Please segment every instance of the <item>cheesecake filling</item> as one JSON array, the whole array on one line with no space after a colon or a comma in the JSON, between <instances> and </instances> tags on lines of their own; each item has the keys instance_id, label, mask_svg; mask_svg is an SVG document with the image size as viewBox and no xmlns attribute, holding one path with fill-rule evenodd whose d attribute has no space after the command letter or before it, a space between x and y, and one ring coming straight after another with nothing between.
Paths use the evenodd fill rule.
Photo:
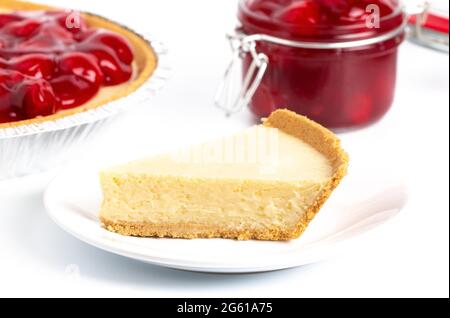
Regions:
<instances>
[{"instance_id":1,"label":"cheesecake filling","mask_svg":"<svg viewBox=\"0 0 450 318\"><path fill-rule=\"evenodd\" d=\"M225 180L211 180L207 183L200 180L182 180L175 178L149 178L134 176L133 180L129 178L118 176L104 176L102 181L105 198L103 203L101 217L107 220L123 221L138 224L142 222L151 224L184 226L189 225L186 231L197 231L197 226L203 226L234 229L245 228L259 230L294 227L300 219L307 219L306 210L313 203L323 187L323 183L307 182L287 185L255 182L248 181L244 182Z\"/></svg>"}]
</instances>

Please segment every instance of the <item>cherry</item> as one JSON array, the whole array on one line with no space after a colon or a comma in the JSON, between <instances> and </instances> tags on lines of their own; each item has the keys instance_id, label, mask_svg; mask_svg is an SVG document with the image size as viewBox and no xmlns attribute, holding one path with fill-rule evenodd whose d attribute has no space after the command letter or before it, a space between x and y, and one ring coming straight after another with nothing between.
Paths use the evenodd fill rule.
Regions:
<instances>
[{"instance_id":1,"label":"cherry","mask_svg":"<svg viewBox=\"0 0 450 318\"><path fill-rule=\"evenodd\" d=\"M12 68L22 73L36 78L40 78L49 79L53 77L55 70L55 64L51 56L43 54L28 54L11 59L9 63Z\"/></svg>"},{"instance_id":2,"label":"cherry","mask_svg":"<svg viewBox=\"0 0 450 318\"><path fill-rule=\"evenodd\" d=\"M93 85L87 81L75 75L62 75L50 81L56 96L57 104L57 110L68 109L79 106L85 103L91 99L97 94L99 90L99 86Z\"/></svg>"},{"instance_id":3,"label":"cherry","mask_svg":"<svg viewBox=\"0 0 450 318\"><path fill-rule=\"evenodd\" d=\"M24 115L28 118L34 118L40 116L45 116L50 115L55 113L56 109L55 98L53 90L50 84L46 81L41 79L42 80L34 80L27 84L23 86L23 97L22 110Z\"/></svg>"},{"instance_id":4,"label":"cherry","mask_svg":"<svg viewBox=\"0 0 450 318\"><path fill-rule=\"evenodd\" d=\"M12 35L18 37L29 37L38 30L41 25L42 24L38 21L30 19L31 20L25 20L11 23L6 26L7 32Z\"/></svg>"},{"instance_id":5,"label":"cherry","mask_svg":"<svg viewBox=\"0 0 450 318\"><path fill-rule=\"evenodd\" d=\"M98 44L103 44L113 50L121 62L126 64L130 64L133 62L134 56L132 49L129 43L122 37L112 33L104 31L98 31L85 40L85 45L89 45L98 46Z\"/></svg>"},{"instance_id":6,"label":"cherry","mask_svg":"<svg viewBox=\"0 0 450 318\"><path fill-rule=\"evenodd\" d=\"M14 122L19 120L23 120L23 118L19 117L19 114L15 111L11 110L7 111L4 112L0 110L0 123L5 123Z\"/></svg>"},{"instance_id":7,"label":"cherry","mask_svg":"<svg viewBox=\"0 0 450 318\"><path fill-rule=\"evenodd\" d=\"M46 80L32 77L24 75L16 71L10 70L11 71L0 70L0 122L5 122L36 117L49 115L55 113L55 102L52 88Z\"/></svg>"},{"instance_id":8,"label":"cherry","mask_svg":"<svg viewBox=\"0 0 450 318\"><path fill-rule=\"evenodd\" d=\"M59 69L60 73L65 74L72 74L85 80L90 83L94 85L99 86L103 83L104 78L101 70L97 64L96 58L91 55L84 53L68 53L63 55L59 59Z\"/></svg>"},{"instance_id":9,"label":"cherry","mask_svg":"<svg viewBox=\"0 0 450 318\"><path fill-rule=\"evenodd\" d=\"M319 23L321 18L321 9L318 3L314 0L302 0L293 3L285 8L278 12L277 18L285 22L293 24L304 25L315 25Z\"/></svg>"},{"instance_id":10,"label":"cherry","mask_svg":"<svg viewBox=\"0 0 450 318\"><path fill-rule=\"evenodd\" d=\"M120 62L118 58L114 56L114 53L112 49L103 49L105 50L97 49L92 49L89 53L93 55L97 58L97 62L104 75L104 85L109 86L117 85L126 82L131 78L132 74L132 66Z\"/></svg>"}]
</instances>

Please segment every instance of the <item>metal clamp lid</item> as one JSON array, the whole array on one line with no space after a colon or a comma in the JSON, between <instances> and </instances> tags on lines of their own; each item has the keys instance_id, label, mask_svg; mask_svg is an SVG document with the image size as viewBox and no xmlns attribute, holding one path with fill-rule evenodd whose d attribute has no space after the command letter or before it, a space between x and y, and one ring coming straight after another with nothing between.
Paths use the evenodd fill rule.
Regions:
<instances>
[{"instance_id":1,"label":"metal clamp lid","mask_svg":"<svg viewBox=\"0 0 450 318\"><path fill-rule=\"evenodd\" d=\"M224 110L228 116L238 112L247 105L249 104L257 89L261 83L269 63L269 59L267 55L263 53L258 53L256 49L256 41L248 40L249 37L242 34L227 35L233 52L232 60L227 68L222 82L217 92L215 99L216 106ZM252 56L252 61L244 79L242 87L239 91L238 96L235 100L230 100L235 88L231 86L234 84L233 78L234 72L241 58L244 58L248 53Z\"/></svg>"}]
</instances>

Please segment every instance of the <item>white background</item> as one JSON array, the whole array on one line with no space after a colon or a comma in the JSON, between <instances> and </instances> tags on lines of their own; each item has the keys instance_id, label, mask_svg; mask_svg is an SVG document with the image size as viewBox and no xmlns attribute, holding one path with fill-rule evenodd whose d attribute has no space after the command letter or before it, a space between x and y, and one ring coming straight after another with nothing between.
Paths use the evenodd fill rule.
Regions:
<instances>
[{"instance_id":1,"label":"white background","mask_svg":"<svg viewBox=\"0 0 450 318\"><path fill-rule=\"evenodd\" d=\"M78 241L62 231L48 219L43 208L42 195L46 185L57 171L0 183L0 296L72 296L245 297L386 296L449 296L449 59L447 55L406 43L401 47L397 96L392 110L382 122L368 129L341 135L345 146L360 171L380 171L379 177L388 183L393 175L404 180L409 189L410 199L407 207L397 218L355 241L347 252L331 260L297 269L265 274L229 276L188 273L155 267L103 252ZM134 108L120 117L110 129L104 132L84 158L93 161L126 154L130 157L163 151L180 145L198 142L238 130L251 124L253 119L246 111L227 120L211 101L229 57L228 47L223 35L235 25L236 2L227 0L155 1L45 0L49 4L86 9L126 23L141 32L155 35L166 44L170 51L173 74L166 88L146 105Z\"/></svg>"}]
</instances>

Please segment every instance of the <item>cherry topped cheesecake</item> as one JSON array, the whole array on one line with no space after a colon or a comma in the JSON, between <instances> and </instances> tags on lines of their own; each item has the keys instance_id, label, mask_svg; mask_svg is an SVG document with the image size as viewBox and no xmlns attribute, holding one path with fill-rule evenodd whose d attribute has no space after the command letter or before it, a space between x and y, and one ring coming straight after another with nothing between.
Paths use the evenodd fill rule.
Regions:
<instances>
[{"instance_id":1,"label":"cherry topped cheesecake","mask_svg":"<svg viewBox=\"0 0 450 318\"><path fill-rule=\"evenodd\" d=\"M143 38L124 27L97 16L72 12L14 0L3 0L0 4L0 128L9 127L51 120L97 107L130 94L141 86L152 74L156 66L157 60L152 48Z\"/></svg>"}]
</instances>

